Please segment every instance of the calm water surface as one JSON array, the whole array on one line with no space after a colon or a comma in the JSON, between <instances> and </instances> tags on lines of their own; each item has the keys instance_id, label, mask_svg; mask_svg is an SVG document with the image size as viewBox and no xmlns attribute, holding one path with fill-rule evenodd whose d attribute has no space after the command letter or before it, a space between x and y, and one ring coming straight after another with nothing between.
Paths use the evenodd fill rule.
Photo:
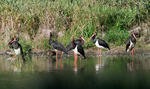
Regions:
<instances>
[{"instance_id":1,"label":"calm water surface","mask_svg":"<svg viewBox=\"0 0 150 89\"><path fill-rule=\"evenodd\" d=\"M96 57L88 57L87 60L81 60L81 62L79 58L77 66L74 65L74 61L73 57L67 58L64 57L60 63L59 59L56 64L55 58L41 57L33 56L29 61L24 64L18 61L10 61L8 56L0 56L0 89L150 89L150 56L136 56L130 57L132 56L103 56L102 55L101 60Z\"/></svg>"}]
</instances>

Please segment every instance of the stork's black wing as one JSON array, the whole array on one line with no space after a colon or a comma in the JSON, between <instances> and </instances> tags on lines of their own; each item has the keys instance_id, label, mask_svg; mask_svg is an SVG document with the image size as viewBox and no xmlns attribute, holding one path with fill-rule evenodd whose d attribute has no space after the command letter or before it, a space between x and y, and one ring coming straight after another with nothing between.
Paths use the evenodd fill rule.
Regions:
<instances>
[{"instance_id":1,"label":"stork's black wing","mask_svg":"<svg viewBox=\"0 0 150 89\"><path fill-rule=\"evenodd\" d=\"M54 41L50 44L52 45L54 49L65 52L67 54L66 48L60 43L55 41Z\"/></svg>"},{"instance_id":2,"label":"stork's black wing","mask_svg":"<svg viewBox=\"0 0 150 89\"><path fill-rule=\"evenodd\" d=\"M86 59L84 50L82 46L80 45L78 45L77 50L78 48L78 52L82 55L84 59Z\"/></svg>"},{"instance_id":3,"label":"stork's black wing","mask_svg":"<svg viewBox=\"0 0 150 89\"><path fill-rule=\"evenodd\" d=\"M74 49L73 43L72 42L70 43L66 46L66 50L67 52L72 50L73 49Z\"/></svg>"},{"instance_id":4,"label":"stork's black wing","mask_svg":"<svg viewBox=\"0 0 150 89\"><path fill-rule=\"evenodd\" d=\"M100 39L98 39L98 41L99 45L103 46L105 48L109 49L110 51L110 49L108 45L104 40Z\"/></svg>"},{"instance_id":5,"label":"stork's black wing","mask_svg":"<svg viewBox=\"0 0 150 89\"><path fill-rule=\"evenodd\" d=\"M130 39L128 39L126 43L126 53L129 48L130 44Z\"/></svg>"}]
</instances>

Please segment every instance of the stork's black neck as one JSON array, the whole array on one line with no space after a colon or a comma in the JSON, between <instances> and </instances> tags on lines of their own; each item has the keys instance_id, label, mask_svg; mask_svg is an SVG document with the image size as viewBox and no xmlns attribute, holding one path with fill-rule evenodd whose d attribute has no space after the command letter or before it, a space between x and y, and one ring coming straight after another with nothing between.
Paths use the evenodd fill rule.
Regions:
<instances>
[{"instance_id":1,"label":"stork's black neck","mask_svg":"<svg viewBox=\"0 0 150 89\"><path fill-rule=\"evenodd\" d=\"M53 42L52 38L52 34L50 34L49 40L49 44L52 44Z\"/></svg>"},{"instance_id":2,"label":"stork's black neck","mask_svg":"<svg viewBox=\"0 0 150 89\"><path fill-rule=\"evenodd\" d=\"M75 48L77 44L76 45L75 41L73 37L72 44L73 50Z\"/></svg>"}]
</instances>

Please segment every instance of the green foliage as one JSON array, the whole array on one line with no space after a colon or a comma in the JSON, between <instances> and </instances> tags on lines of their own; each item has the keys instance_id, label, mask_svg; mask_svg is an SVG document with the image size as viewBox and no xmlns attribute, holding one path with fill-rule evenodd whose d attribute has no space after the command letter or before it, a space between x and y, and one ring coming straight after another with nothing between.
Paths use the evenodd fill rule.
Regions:
<instances>
[{"instance_id":1,"label":"green foliage","mask_svg":"<svg viewBox=\"0 0 150 89\"><path fill-rule=\"evenodd\" d=\"M39 42L38 47L40 49L42 49L47 50L51 48L50 44L49 43L49 39L45 38L43 38L38 41Z\"/></svg>"},{"instance_id":2,"label":"green foliage","mask_svg":"<svg viewBox=\"0 0 150 89\"><path fill-rule=\"evenodd\" d=\"M23 50L24 53L27 54L32 51L32 42L30 41L28 41L24 39L20 39L19 42L22 46Z\"/></svg>"},{"instance_id":3,"label":"green foliage","mask_svg":"<svg viewBox=\"0 0 150 89\"><path fill-rule=\"evenodd\" d=\"M63 37L59 38L55 38L56 40L61 41L62 44L66 45L70 42L72 37L78 38L78 37L81 33L87 41L94 31L99 32L97 33L101 32L103 26L104 27L103 29L106 33L105 39L108 41L112 42L117 45L122 45L126 40L129 35L127 31L129 30L129 28L138 23L142 23L139 21L147 21L147 19L149 19L150 8L149 10L150 5L148 0L114 0L1 0L0 3L0 23L4 25L2 27L0 24L0 29L6 29L6 31L1 32L0 35L4 35L8 36L8 34L12 33L16 33L22 34L27 33L30 37L33 40L43 27L45 27L49 29L57 30L56 32L60 31L65 33ZM44 39L40 39L40 41L39 46L35 46L38 48L45 48L43 49L49 48L47 39L45 37ZM93 46L93 45L89 40L85 45L85 47L89 47ZM26 49L31 48L29 47L25 48ZM34 44L32 45L36 44L38 43L32 43Z\"/></svg>"},{"instance_id":4,"label":"green foliage","mask_svg":"<svg viewBox=\"0 0 150 89\"><path fill-rule=\"evenodd\" d=\"M111 29L106 33L105 38L109 43L112 43L116 45L120 45L125 43L129 37L130 35L129 36L128 31L114 28L115 29Z\"/></svg>"}]
</instances>

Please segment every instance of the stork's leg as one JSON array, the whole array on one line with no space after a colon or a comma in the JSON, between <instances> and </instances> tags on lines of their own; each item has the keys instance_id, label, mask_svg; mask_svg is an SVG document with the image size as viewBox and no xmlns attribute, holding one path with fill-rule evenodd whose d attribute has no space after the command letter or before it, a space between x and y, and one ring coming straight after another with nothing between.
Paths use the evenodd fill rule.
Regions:
<instances>
[{"instance_id":1,"label":"stork's leg","mask_svg":"<svg viewBox=\"0 0 150 89\"><path fill-rule=\"evenodd\" d=\"M74 71L77 72L77 64L74 64Z\"/></svg>"},{"instance_id":2,"label":"stork's leg","mask_svg":"<svg viewBox=\"0 0 150 89\"><path fill-rule=\"evenodd\" d=\"M63 55L63 52L61 52L61 56L59 60L61 63L61 59Z\"/></svg>"},{"instance_id":3,"label":"stork's leg","mask_svg":"<svg viewBox=\"0 0 150 89\"><path fill-rule=\"evenodd\" d=\"M74 53L74 71L77 71L77 54Z\"/></svg>"},{"instance_id":4,"label":"stork's leg","mask_svg":"<svg viewBox=\"0 0 150 89\"><path fill-rule=\"evenodd\" d=\"M56 70L57 68L57 50L56 52Z\"/></svg>"},{"instance_id":5,"label":"stork's leg","mask_svg":"<svg viewBox=\"0 0 150 89\"><path fill-rule=\"evenodd\" d=\"M98 49L98 57L99 55L99 47Z\"/></svg>"},{"instance_id":6,"label":"stork's leg","mask_svg":"<svg viewBox=\"0 0 150 89\"><path fill-rule=\"evenodd\" d=\"M100 59L101 57L101 47L100 49Z\"/></svg>"},{"instance_id":7,"label":"stork's leg","mask_svg":"<svg viewBox=\"0 0 150 89\"><path fill-rule=\"evenodd\" d=\"M77 59L78 55L76 53L76 61L75 59L76 63L77 65Z\"/></svg>"},{"instance_id":8,"label":"stork's leg","mask_svg":"<svg viewBox=\"0 0 150 89\"><path fill-rule=\"evenodd\" d=\"M77 62L77 54L75 54L74 63L76 66Z\"/></svg>"}]
</instances>

